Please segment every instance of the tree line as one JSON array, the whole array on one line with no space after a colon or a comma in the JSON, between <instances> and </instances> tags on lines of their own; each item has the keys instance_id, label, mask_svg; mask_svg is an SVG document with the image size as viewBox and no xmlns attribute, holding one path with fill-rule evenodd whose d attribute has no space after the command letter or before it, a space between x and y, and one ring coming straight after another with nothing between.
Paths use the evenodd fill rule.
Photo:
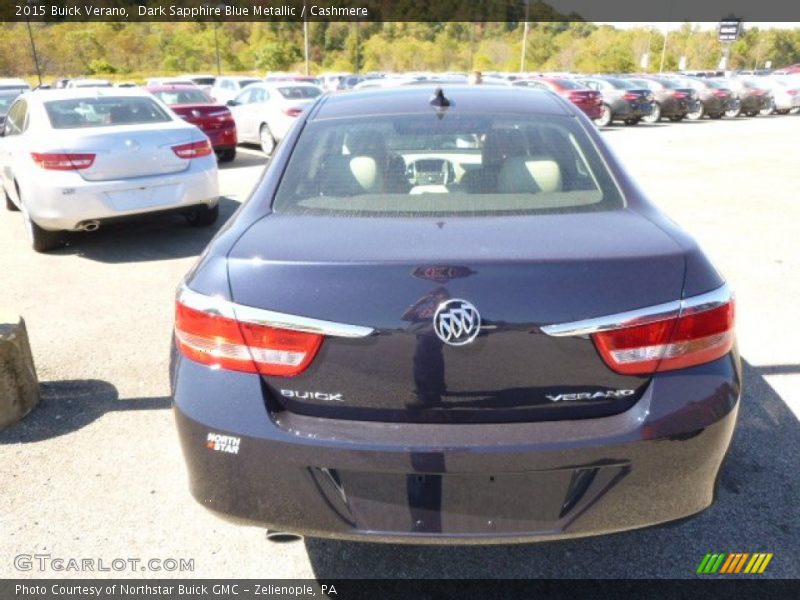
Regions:
<instances>
[{"instance_id":1,"label":"tree line","mask_svg":"<svg viewBox=\"0 0 800 600\"><path fill-rule=\"evenodd\" d=\"M366 23L312 22L308 24L310 72L343 71L351 72L429 70L443 71L500 70L605 72L658 71L662 66L663 33L654 28L617 29L611 26L580 22L529 23L525 57L521 62L524 23L429 23L407 22ZM288 70L305 70L303 23L255 23L235 22L169 23L75 22L71 23L31 23L31 28L43 77L100 75L117 79L187 72L215 72L217 47L223 72L259 73ZM800 62L800 30L761 30L745 26L744 34L730 48L729 68L742 69L762 68L770 60L773 68ZM682 57L687 70L716 68L725 49L714 30L703 30L688 23L668 33L663 58L663 70L678 70ZM31 76L35 70L26 23L0 23L0 76ZM649 65L642 69L642 54L649 54Z\"/></svg>"}]
</instances>

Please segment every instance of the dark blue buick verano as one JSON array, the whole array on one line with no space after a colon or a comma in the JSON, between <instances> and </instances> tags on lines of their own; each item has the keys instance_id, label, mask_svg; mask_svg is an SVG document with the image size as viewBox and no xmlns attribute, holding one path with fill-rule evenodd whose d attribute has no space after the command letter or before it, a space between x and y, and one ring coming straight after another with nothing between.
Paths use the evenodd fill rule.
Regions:
<instances>
[{"instance_id":1,"label":"dark blue buick verano","mask_svg":"<svg viewBox=\"0 0 800 600\"><path fill-rule=\"evenodd\" d=\"M694 241L647 201L582 111L552 93L517 88L454 85L443 89L416 86L323 96L304 112L275 153L254 193L213 241L178 290L171 371L177 425L195 499L221 516L296 535L421 543L498 543L601 534L681 519L709 507L736 420L742 375L734 337L734 307L731 291Z\"/></svg>"}]
</instances>

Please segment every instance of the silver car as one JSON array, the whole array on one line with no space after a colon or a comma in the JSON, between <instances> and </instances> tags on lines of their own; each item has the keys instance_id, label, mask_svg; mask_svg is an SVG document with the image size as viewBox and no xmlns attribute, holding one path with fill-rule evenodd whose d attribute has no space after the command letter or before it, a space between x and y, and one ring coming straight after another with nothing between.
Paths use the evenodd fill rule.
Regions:
<instances>
[{"instance_id":1,"label":"silver car","mask_svg":"<svg viewBox=\"0 0 800 600\"><path fill-rule=\"evenodd\" d=\"M236 123L239 142L259 144L264 154L271 155L277 143L283 138L302 111L324 92L317 85L294 82L275 82L273 83L259 83L248 85L234 100L227 102Z\"/></svg>"},{"instance_id":2,"label":"silver car","mask_svg":"<svg viewBox=\"0 0 800 600\"><path fill-rule=\"evenodd\" d=\"M60 245L64 231L93 231L106 221L155 212L178 212L184 214L192 225L205 226L214 223L218 216L218 179L216 159L208 138L196 127L184 121L143 89L69 89L27 93L18 97L9 110L0 136L0 177L8 210L22 210L34 250L42 252Z\"/></svg>"}]
</instances>

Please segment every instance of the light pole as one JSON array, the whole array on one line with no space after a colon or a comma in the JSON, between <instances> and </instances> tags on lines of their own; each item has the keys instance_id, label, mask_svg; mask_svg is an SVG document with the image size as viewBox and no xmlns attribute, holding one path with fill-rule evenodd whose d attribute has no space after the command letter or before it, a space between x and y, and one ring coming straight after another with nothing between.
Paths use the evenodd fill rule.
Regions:
<instances>
[{"instance_id":1,"label":"light pole","mask_svg":"<svg viewBox=\"0 0 800 600\"><path fill-rule=\"evenodd\" d=\"M29 16L26 15L26 21L29 38L31 46L32 54L34 61L38 79L39 86L43 85L42 84L42 80L40 68L32 30ZM35 4L36 0L27 0L27 3L29 6Z\"/></svg>"},{"instance_id":2,"label":"light pole","mask_svg":"<svg viewBox=\"0 0 800 600\"><path fill-rule=\"evenodd\" d=\"M305 75L310 76L309 46L309 27L305 9L305 2L304 4L304 17L303 22L304 44L305 71Z\"/></svg>"},{"instance_id":3,"label":"light pole","mask_svg":"<svg viewBox=\"0 0 800 600\"><path fill-rule=\"evenodd\" d=\"M523 73L525 70L525 63L527 44L527 40L529 28L529 0L525 0L525 17L523 32L522 47L520 61L520 73Z\"/></svg>"},{"instance_id":4,"label":"light pole","mask_svg":"<svg viewBox=\"0 0 800 600\"><path fill-rule=\"evenodd\" d=\"M217 30L219 25L215 20L214 25L214 38L215 48L216 62L216 66L217 76L221 75L220 54L219 49L218 34Z\"/></svg>"},{"instance_id":5,"label":"light pole","mask_svg":"<svg viewBox=\"0 0 800 600\"><path fill-rule=\"evenodd\" d=\"M215 52L215 57L217 76L221 75L221 66L219 45L218 36L218 30L220 23L218 19L212 19L213 23L213 28ZM224 10L225 6L222 2L216 5L216 8L220 10ZM212 9L212 4L207 2L205 6Z\"/></svg>"}]
</instances>

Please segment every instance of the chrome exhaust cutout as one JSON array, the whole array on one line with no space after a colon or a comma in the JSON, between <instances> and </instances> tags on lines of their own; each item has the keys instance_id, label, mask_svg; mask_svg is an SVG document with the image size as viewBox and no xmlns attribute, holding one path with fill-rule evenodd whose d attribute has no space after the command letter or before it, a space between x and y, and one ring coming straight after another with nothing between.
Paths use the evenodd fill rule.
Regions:
<instances>
[{"instance_id":1,"label":"chrome exhaust cutout","mask_svg":"<svg viewBox=\"0 0 800 600\"><path fill-rule=\"evenodd\" d=\"M281 531L267 530L266 534L267 540L276 543L286 543L303 540L303 536L294 533Z\"/></svg>"},{"instance_id":2,"label":"chrome exhaust cutout","mask_svg":"<svg viewBox=\"0 0 800 600\"><path fill-rule=\"evenodd\" d=\"M94 220L79 224L77 231L83 231L90 232L97 231L100 227L100 221Z\"/></svg>"}]
</instances>

